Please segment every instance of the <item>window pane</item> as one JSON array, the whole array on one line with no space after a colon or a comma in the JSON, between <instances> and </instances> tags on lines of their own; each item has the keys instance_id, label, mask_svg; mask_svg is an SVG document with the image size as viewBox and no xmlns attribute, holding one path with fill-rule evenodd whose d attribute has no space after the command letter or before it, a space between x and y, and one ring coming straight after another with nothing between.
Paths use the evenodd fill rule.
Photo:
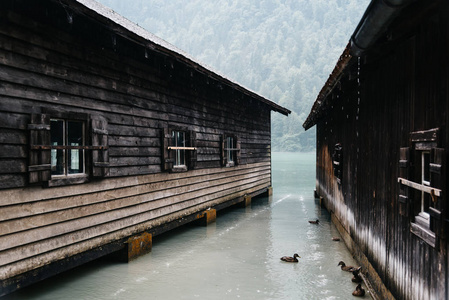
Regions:
<instances>
[{"instance_id":1,"label":"window pane","mask_svg":"<svg viewBox=\"0 0 449 300\"><path fill-rule=\"evenodd\" d=\"M67 137L67 142L69 146L84 146L83 127L83 122L75 121L68 121ZM84 150L78 149L69 149L68 152L69 155L68 160L68 174L83 173L84 171L84 159L83 161L84 154Z\"/></svg>"},{"instance_id":2,"label":"window pane","mask_svg":"<svg viewBox=\"0 0 449 300\"><path fill-rule=\"evenodd\" d=\"M227 137L226 148L227 148L229 149L234 148L233 144L233 137ZM227 159L228 163L231 162L233 162L233 150L227 150Z\"/></svg>"},{"instance_id":3,"label":"window pane","mask_svg":"<svg viewBox=\"0 0 449 300\"><path fill-rule=\"evenodd\" d=\"M64 146L64 120L59 120L53 119L50 121L51 141L51 145L56 146ZM65 160L64 155L64 149L51 149L51 175L61 175L65 174L64 163Z\"/></svg>"},{"instance_id":4,"label":"window pane","mask_svg":"<svg viewBox=\"0 0 449 300\"><path fill-rule=\"evenodd\" d=\"M423 166L422 165L423 171L423 181L429 182L430 180L430 153L428 152L423 152L422 160Z\"/></svg>"},{"instance_id":5,"label":"window pane","mask_svg":"<svg viewBox=\"0 0 449 300\"><path fill-rule=\"evenodd\" d=\"M173 131L172 138L173 136L173 145L176 147L185 147L185 133L180 131ZM175 152L175 160L174 165L177 166L185 165L185 150L179 149L178 150L174 150Z\"/></svg>"}]
</instances>

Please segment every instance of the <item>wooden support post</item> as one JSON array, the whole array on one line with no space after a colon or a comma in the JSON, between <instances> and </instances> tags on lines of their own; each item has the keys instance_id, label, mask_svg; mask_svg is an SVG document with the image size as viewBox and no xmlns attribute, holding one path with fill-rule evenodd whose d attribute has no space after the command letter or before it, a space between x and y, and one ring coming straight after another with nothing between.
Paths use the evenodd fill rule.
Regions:
<instances>
[{"instance_id":1,"label":"wooden support post","mask_svg":"<svg viewBox=\"0 0 449 300\"><path fill-rule=\"evenodd\" d=\"M273 189L271 186L267 188L267 194L268 196L272 196L273 194Z\"/></svg>"},{"instance_id":2,"label":"wooden support post","mask_svg":"<svg viewBox=\"0 0 449 300\"><path fill-rule=\"evenodd\" d=\"M252 197L247 195L245 195L242 202L240 202L240 206L243 207L247 207L251 205L251 203Z\"/></svg>"},{"instance_id":3,"label":"wooden support post","mask_svg":"<svg viewBox=\"0 0 449 300\"><path fill-rule=\"evenodd\" d=\"M206 226L216 221L216 209L213 209L211 208L197 215L197 220L195 223L202 226Z\"/></svg>"},{"instance_id":4,"label":"wooden support post","mask_svg":"<svg viewBox=\"0 0 449 300\"><path fill-rule=\"evenodd\" d=\"M124 262L128 262L148 253L151 252L152 246L152 235L145 232L139 235L131 237L125 242L125 246L119 255L119 260Z\"/></svg>"}]
</instances>

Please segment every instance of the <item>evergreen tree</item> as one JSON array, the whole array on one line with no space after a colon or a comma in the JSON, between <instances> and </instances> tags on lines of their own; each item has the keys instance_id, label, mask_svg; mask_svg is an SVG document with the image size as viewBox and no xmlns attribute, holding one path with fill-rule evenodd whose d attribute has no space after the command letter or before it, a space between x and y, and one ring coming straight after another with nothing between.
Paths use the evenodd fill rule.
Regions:
<instances>
[{"instance_id":1,"label":"evergreen tree","mask_svg":"<svg viewBox=\"0 0 449 300\"><path fill-rule=\"evenodd\" d=\"M291 110L292 114L287 119L284 115L273 114L272 131L272 151L310 151L315 149L315 130L304 131L302 126L318 94L336 63L368 4L369 0L247 0L243 1L229 0L135 0L131 2L120 0L97 0L156 35L164 39L208 66L229 78L265 97Z\"/></svg>"}]
</instances>

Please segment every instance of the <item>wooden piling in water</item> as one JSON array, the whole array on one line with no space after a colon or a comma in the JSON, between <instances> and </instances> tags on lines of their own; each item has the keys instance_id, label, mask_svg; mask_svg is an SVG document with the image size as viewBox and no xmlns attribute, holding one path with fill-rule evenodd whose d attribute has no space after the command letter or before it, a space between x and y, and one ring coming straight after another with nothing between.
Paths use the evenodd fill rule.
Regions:
<instances>
[{"instance_id":1,"label":"wooden piling in water","mask_svg":"<svg viewBox=\"0 0 449 300\"><path fill-rule=\"evenodd\" d=\"M206 210L203 212L198 214L196 218L197 218L196 223L197 224L202 226L206 226L216 221L216 209L211 209L211 208L207 210Z\"/></svg>"},{"instance_id":2,"label":"wooden piling in water","mask_svg":"<svg viewBox=\"0 0 449 300\"><path fill-rule=\"evenodd\" d=\"M243 207L247 207L251 205L252 197L247 195L246 194L243 198L243 200L244 201L240 202L240 206Z\"/></svg>"}]
</instances>

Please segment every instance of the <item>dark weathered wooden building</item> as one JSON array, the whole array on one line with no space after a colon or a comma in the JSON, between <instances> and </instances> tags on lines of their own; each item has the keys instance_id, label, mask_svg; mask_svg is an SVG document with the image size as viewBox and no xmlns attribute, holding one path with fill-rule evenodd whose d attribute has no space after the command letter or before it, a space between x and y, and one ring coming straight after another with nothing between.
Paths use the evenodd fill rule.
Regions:
<instances>
[{"instance_id":1,"label":"dark weathered wooden building","mask_svg":"<svg viewBox=\"0 0 449 300\"><path fill-rule=\"evenodd\" d=\"M449 5L448 1L372 0L330 77L321 91L304 125L305 129L317 126L317 170L316 192L331 214L334 221L361 265L368 281L383 299L448 299L448 249L447 158L449 151Z\"/></svg>"},{"instance_id":2,"label":"dark weathered wooden building","mask_svg":"<svg viewBox=\"0 0 449 300\"><path fill-rule=\"evenodd\" d=\"M0 8L0 295L125 247L133 248L136 239L149 247L151 236L202 217L208 217L211 212L242 201L248 201L252 196L271 191L271 148L270 115L272 110L288 116L290 111L212 71L172 46L92 0L1 0Z\"/></svg>"}]
</instances>

